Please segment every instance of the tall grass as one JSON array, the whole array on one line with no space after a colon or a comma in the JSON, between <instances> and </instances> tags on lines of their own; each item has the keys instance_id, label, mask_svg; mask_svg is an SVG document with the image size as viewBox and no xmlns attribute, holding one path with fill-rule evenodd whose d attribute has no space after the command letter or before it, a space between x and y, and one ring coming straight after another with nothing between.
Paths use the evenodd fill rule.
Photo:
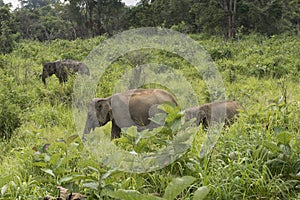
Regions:
<instances>
[{"instance_id":1,"label":"tall grass","mask_svg":"<svg viewBox=\"0 0 300 200\"><path fill-rule=\"evenodd\" d=\"M0 199L38 199L47 195L57 195L56 185L62 185L71 191L83 193L90 199L109 199L127 196L154 199L158 197L173 198L172 193L179 199L191 199L202 195L208 199L299 199L300 147L299 135L300 107L299 75L300 70L299 51L300 41L298 36L277 35L269 38L259 35L241 36L239 40L225 41L219 38L202 38L200 34L194 37L210 53L218 66L224 81L228 98L240 101L245 108L236 123L224 130L210 154L202 158L199 153L207 132L200 129L189 151L176 161L164 168L153 172L140 174L126 173L111 170L105 167L91 154L87 152L77 134L72 109L73 79L61 86L55 77L49 78L47 88L41 83L42 62L69 58L81 60L104 38L70 41L57 40L52 43L42 43L30 41L24 41L10 54L0 57L0 99L2 103L0 110L1 114L0 169ZM156 53L145 56L145 62L153 61L172 66L187 78L198 95L199 103L205 103L209 98L204 81L184 60L173 55ZM122 69L129 69L134 61L122 58L114 63L102 80L97 92L99 96L110 95L115 80L122 75ZM179 181L185 182L185 187L175 189ZM109 135L110 126L104 127L104 132Z\"/></svg>"}]
</instances>

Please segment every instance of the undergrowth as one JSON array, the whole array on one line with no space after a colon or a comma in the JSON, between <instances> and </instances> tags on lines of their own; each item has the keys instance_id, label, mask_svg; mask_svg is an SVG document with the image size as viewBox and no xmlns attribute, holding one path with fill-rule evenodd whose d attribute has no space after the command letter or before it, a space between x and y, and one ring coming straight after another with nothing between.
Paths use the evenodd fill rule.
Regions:
<instances>
[{"instance_id":1,"label":"undergrowth","mask_svg":"<svg viewBox=\"0 0 300 200\"><path fill-rule=\"evenodd\" d=\"M300 102L299 73L300 75L299 36L276 35L268 38L260 35L241 36L239 40L225 41L219 38L201 38L201 35L192 35L208 51L219 68L225 85L228 98L238 100L245 109L233 125L223 129L216 144L206 156L200 156L201 147L206 137L206 131L200 128L188 150L172 163L160 169L146 173L128 173L108 168L86 149L76 128L72 108L72 97L74 78L61 86L55 77L49 78L47 88L41 82L42 62L60 59L74 59L83 60L90 50L100 43L105 38L97 38L86 40L67 41L59 40L48 43L22 41L12 53L0 56L0 99L2 103L0 109L1 146L0 151L0 199L39 199L47 195L57 196L56 186L60 185L72 191L86 195L86 199L246 199L299 199L300 189ZM203 80L186 61L173 55L154 51L138 59L138 53L132 58L126 57L118 59L101 79L97 93L98 98L110 95L114 84L124 71L141 62L147 63L151 61L171 66L182 73L191 84L200 104L207 102L210 98ZM164 143L155 147L154 139L159 136L159 132L149 139L142 139L135 145L137 133L133 131L113 143L125 150L139 152L148 151L148 147L159 148L164 147ZM109 137L110 132L110 124L100 129ZM171 139L172 135L164 135L164 140Z\"/></svg>"}]
</instances>

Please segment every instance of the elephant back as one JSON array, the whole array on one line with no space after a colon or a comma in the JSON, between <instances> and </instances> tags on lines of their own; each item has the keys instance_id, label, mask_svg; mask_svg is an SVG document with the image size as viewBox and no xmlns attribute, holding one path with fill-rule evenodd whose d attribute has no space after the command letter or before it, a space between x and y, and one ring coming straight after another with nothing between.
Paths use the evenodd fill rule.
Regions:
<instances>
[{"instance_id":1,"label":"elephant back","mask_svg":"<svg viewBox=\"0 0 300 200\"><path fill-rule=\"evenodd\" d=\"M129 92L116 94L112 96L111 105L112 105L113 115L116 122L119 127L126 127L133 126L143 127L148 126L151 122L149 118L162 111L158 110L157 106L161 104L169 102L177 105L175 98L167 92L163 90L155 89L137 89L127 91Z\"/></svg>"}]
</instances>

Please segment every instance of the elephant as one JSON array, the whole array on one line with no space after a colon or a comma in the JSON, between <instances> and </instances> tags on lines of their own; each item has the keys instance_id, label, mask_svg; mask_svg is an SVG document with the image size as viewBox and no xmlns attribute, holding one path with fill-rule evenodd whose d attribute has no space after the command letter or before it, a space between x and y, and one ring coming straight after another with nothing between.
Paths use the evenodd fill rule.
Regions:
<instances>
[{"instance_id":1,"label":"elephant","mask_svg":"<svg viewBox=\"0 0 300 200\"><path fill-rule=\"evenodd\" d=\"M133 126L137 126L138 131L146 129L150 130L159 126L152 121L148 119L152 117L156 114L164 111L158 109L157 106L161 104L168 103L172 105L177 106L178 104L175 98L171 94L164 90L160 89L133 89L125 92L115 94L106 98L95 98L91 101L88 112L84 130L84 134L88 134L92 130L93 130L97 127L103 126L110 121L112 122L111 139L120 138L121 128Z\"/></svg>"},{"instance_id":2,"label":"elephant","mask_svg":"<svg viewBox=\"0 0 300 200\"><path fill-rule=\"evenodd\" d=\"M205 104L202 105L197 107L190 108L185 111L185 120L188 121L192 119L192 118L196 118L195 124L198 126L198 125L202 124L203 128L207 128L213 121L216 122L221 122L222 119L225 119L225 125L226 125L230 126L234 121L234 117L239 115L239 111L244 109L237 101L233 101L227 100L225 101L218 101Z\"/></svg>"},{"instance_id":3,"label":"elephant","mask_svg":"<svg viewBox=\"0 0 300 200\"><path fill-rule=\"evenodd\" d=\"M74 74L77 72L80 74L85 74L89 76L90 74L89 68L84 64L84 63L73 60L56 60L58 61L51 62L47 62L43 64L42 80L45 86L46 84L46 78L51 76L54 74L55 74L61 84L67 81L68 79L68 75L70 74Z\"/></svg>"}]
</instances>

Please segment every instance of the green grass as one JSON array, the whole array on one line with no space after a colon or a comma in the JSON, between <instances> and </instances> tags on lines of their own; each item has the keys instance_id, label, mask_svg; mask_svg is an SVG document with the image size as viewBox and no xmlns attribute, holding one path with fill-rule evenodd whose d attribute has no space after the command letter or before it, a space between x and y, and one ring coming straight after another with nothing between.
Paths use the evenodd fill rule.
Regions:
<instances>
[{"instance_id":1,"label":"green grass","mask_svg":"<svg viewBox=\"0 0 300 200\"><path fill-rule=\"evenodd\" d=\"M174 194L177 199L191 199L195 194L200 195L202 189L207 199L298 199L300 195L300 135L300 89L299 85L300 63L299 49L300 41L298 36L278 35L269 38L259 35L242 36L239 40L225 41L220 38L203 38L199 35L192 35L212 56L219 68L225 85L228 98L240 101L245 109L236 123L229 128L225 128L210 154L202 158L198 155L207 132L200 130L196 136L190 150L174 163L154 172L137 174L114 171L107 168L85 149L79 137L73 136L77 134L72 108L73 79L61 86L55 76L48 79L48 87L44 87L41 80L42 62L70 58L82 60L88 55L89 51L105 38L71 41L57 40L50 44L23 40L11 54L0 56L0 79L1 120L0 163L0 199L38 199L47 195L57 196L56 185L62 185L71 191L83 193L90 199L109 199L124 196L141 198L170 197ZM147 54L143 62L161 63L172 67L185 76L198 96L199 103L206 103L210 97L201 77L181 58L154 50L153 54ZM125 57L118 59L106 73L97 89L97 96L110 95L115 83L124 71L135 65L136 60ZM175 187L180 181L184 182L187 187L181 188ZM109 125L104 128L104 132L109 136L110 129ZM171 82L176 86L180 87L180 83ZM286 95L286 102L281 97ZM126 142L120 138L119 143ZM147 145L146 141L141 145Z\"/></svg>"}]
</instances>

